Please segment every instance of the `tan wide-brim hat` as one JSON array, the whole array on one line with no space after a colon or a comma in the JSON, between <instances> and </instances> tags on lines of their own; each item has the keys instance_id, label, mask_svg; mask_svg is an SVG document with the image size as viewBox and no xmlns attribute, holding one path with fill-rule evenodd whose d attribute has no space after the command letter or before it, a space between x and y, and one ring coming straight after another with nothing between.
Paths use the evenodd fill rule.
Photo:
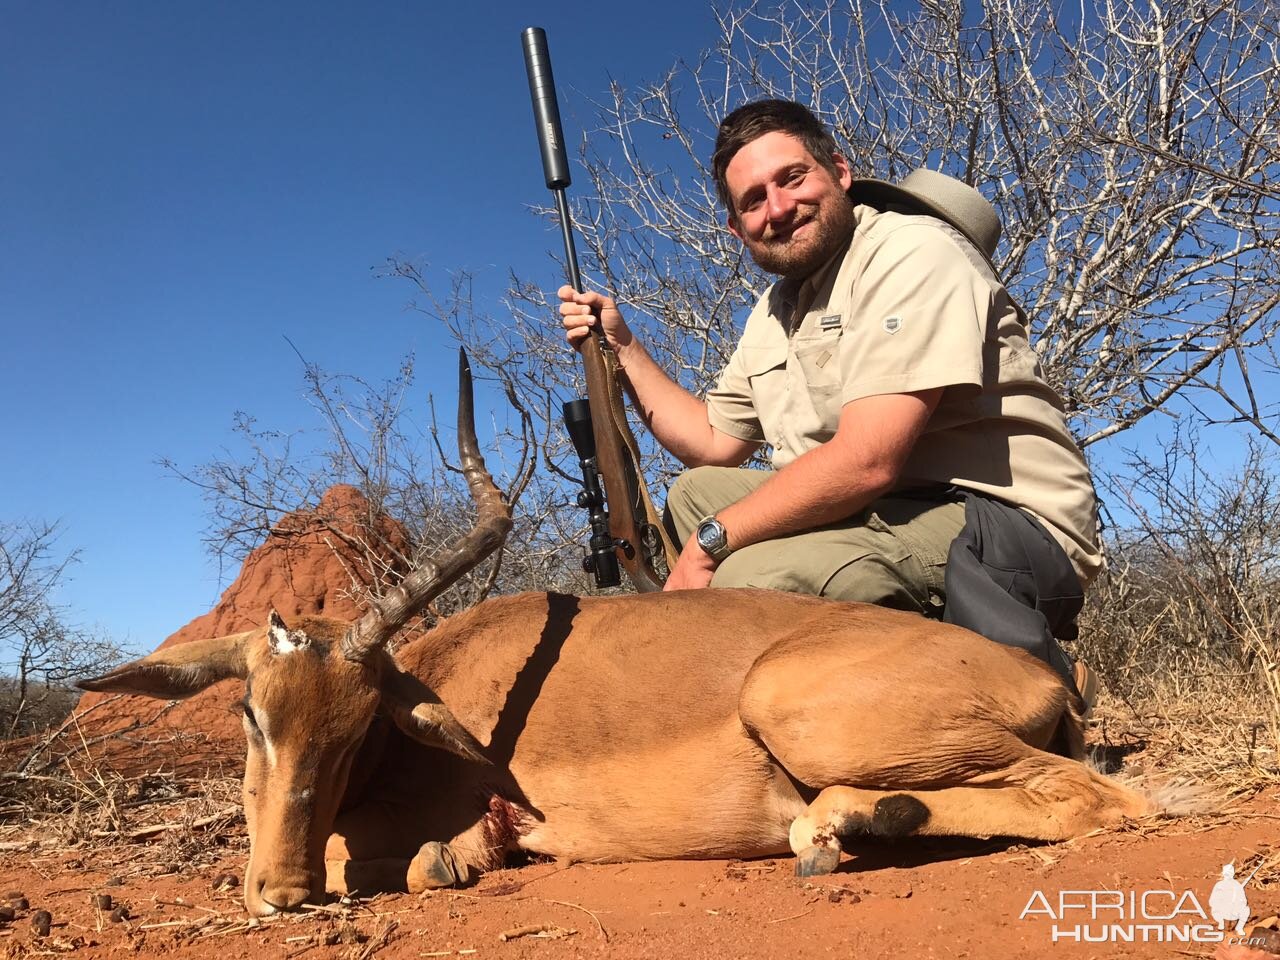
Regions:
<instances>
[{"instance_id":1,"label":"tan wide-brim hat","mask_svg":"<svg viewBox=\"0 0 1280 960\"><path fill-rule=\"evenodd\" d=\"M1001 232L1001 224L994 208L976 189L947 175L928 169L917 169L896 184L874 179L855 179L847 192L854 203L865 203L882 210L893 204L907 206L938 217L961 231L973 244L995 270L993 258Z\"/></svg>"}]
</instances>

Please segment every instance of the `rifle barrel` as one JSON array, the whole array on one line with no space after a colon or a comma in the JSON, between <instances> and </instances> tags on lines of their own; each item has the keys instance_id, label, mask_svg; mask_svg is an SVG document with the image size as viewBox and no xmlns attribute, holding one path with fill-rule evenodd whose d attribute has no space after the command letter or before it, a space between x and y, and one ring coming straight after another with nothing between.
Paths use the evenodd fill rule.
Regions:
<instances>
[{"instance_id":1,"label":"rifle barrel","mask_svg":"<svg viewBox=\"0 0 1280 960\"><path fill-rule=\"evenodd\" d=\"M545 31L537 26L523 30L522 37L525 62L546 184L554 192L563 237L569 281L575 290L583 292L566 192L571 180L551 63Z\"/></svg>"}]
</instances>

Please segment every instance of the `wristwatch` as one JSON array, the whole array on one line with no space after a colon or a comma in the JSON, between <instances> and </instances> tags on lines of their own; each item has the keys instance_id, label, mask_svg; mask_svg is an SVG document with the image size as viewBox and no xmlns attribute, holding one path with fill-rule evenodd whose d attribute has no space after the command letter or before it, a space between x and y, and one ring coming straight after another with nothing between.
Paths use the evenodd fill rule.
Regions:
<instances>
[{"instance_id":1,"label":"wristwatch","mask_svg":"<svg viewBox=\"0 0 1280 960\"><path fill-rule=\"evenodd\" d=\"M728 544L727 533L722 523L713 516L709 516L700 522L696 530L696 540L701 549L713 559L718 562L723 562L732 552Z\"/></svg>"}]
</instances>

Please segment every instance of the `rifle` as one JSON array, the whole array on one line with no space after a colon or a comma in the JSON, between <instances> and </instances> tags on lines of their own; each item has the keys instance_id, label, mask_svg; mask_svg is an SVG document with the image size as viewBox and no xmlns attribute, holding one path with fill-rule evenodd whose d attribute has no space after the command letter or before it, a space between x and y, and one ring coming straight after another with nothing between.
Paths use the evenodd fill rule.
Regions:
<instances>
[{"instance_id":1,"label":"rifle","mask_svg":"<svg viewBox=\"0 0 1280 960\"><path fill-rule=\"evenodd\" d=\"M585 337L577 347L584 369L588 397L567 402L563 407L564 418L583 472L583 487L577 503L589 511L591 534L583 568L594 575L597 587L618 586L620 562L637 592L660 591L668 570L678 556L660 521L641 474L638 445L628 423L620 385L617 359L598 324L594 335ZM568 279L575 291L584 292L578 266L566 190L571 180L544 29L530 26L522 34L525 61L547 188L554 194L564 242Z\"/></svg>"}]
</instances>

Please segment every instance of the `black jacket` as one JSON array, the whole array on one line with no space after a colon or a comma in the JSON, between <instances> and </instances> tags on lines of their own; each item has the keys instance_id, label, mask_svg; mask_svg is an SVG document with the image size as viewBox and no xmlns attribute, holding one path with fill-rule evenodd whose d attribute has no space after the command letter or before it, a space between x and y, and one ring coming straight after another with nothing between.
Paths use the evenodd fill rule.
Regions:
<instances>
[{"instance_id":1,"label":"black jacket","mask_svg":"<svg viewBox=\"0 0 1280 960\"><path fill-rule=\"evenodd\" d=\"M1009 504L965 490L965 526L950 547L945 572L946 603L943 620L968 628L999 643L1022 648L1053 667L1064 679L1070 689L1075 690L1073 662L1058 643L1058 638L1072 640L1077 636L1075 621L1084 601L1080 582L1065 552L1036 519Z\"/></svg>"}]
</instances>

